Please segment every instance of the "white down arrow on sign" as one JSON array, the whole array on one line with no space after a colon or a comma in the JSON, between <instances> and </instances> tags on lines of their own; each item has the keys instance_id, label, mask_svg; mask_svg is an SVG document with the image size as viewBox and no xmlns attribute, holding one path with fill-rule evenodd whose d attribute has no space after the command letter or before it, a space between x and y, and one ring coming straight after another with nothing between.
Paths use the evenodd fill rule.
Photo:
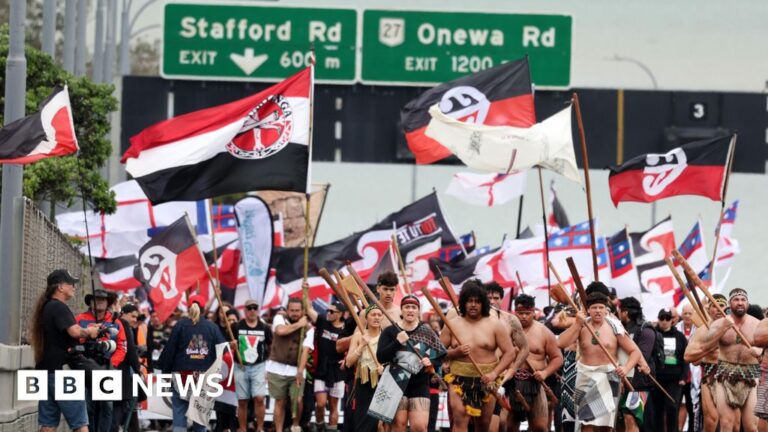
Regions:
<instances>
[{"instance_id":1,"label":"white down arrow on sign","mask_svg":"<svg viewBox=\"0 0 768 432\"><path fill-rule=\"evenodd\" d=\"M254 55L254 50L251 48L245 48L244 54L232 53L230 55L230 59L247 75L249 75L262 65L268 58L268 54Z\"/></svg>"}]
</instances>

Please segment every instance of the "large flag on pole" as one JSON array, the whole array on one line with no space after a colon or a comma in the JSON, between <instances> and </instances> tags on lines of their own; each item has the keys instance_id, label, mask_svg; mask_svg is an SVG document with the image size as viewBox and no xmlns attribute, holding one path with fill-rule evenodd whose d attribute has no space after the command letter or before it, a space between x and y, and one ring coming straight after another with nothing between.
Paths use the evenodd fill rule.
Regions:
<instances>
[{"instance_id":1,"label":"large flag on pole","mask_svg":"<svg viewBox=\"0 0 768 432\"><path fill-rule=\"evenodd\" d=\"M524 194L526 186L527 171L506 174L461 172L454 174L445 193L473 205L490 207L502 205Z\"/></svg>"},{"instance_id":2,"label":"large flag on pole","mask_svg":"<svg viewBox=\"0 0 768 432\"><path fill-rule=\"evenodd\" d=\"M181 299L183 293L199 281L204 280L208 275L206 262L194 236L193 229L186 215L169 226L160 234L156 236L139 250L138 277L150 286L149 296L161 321L167 319L176 307Z\"/></svg>"},{"instance_id":3,"label":"large flag on pole","mask_svg":"<svg viewBox=\"0 0 768 432\"><path fill-rule=\"evenodd\" d=\"M131 138L131 146L122 157L128 173L133 176L153 203L175 200L198 200L220 195L266 189L300 192L309 192L310 130L310 100L313 84L313 74L311 67L261 92L243 99L179 116L153 125Z\"/></svg>"},{"instance_id":4,"label":"large flag on pole","mask_svg":"<svg viewBox=\"0 0 768 432\"><path fill-rule=\"evenodd\" d=\"M442 113L438 106L434 105L429 112L432 117L425 134L449 149L470 168L490 172L507 172L514 153L513 169L522 170L538 166L551 170L581 185L581 175L576 164L571 126L571 106L527 129L508 126L492 126L464 123Z\"/></svg>"},{"instance_id":5,"label":"large flag on pole","mask_svg":"<svg viewBox=\"0 0 768 432\"><path fill-rule=\"evenodd\" d=\"M77 152L79 148L74 129L72 112L67 85L63 88L56 88L53 92L40 106L40 111L5 125L0 131L0 163L19 164L25 164L35 162L41 159L56 156L62 156Z\"/></svg>"},{"instance_id":6,"label":"large flag on pole","mask_svg":"<svg viewBox=\"0 0 768 432\"><path fill-rule=\"evenodd\" d=\"M451 151L424 133L430 119L428 112L431 106L438 104L441 111L450 117L463 122L490 125L504 125L525 128L535 124L534 100L527 57L442 84L427 91L408 103L401 111L401 120L408 145L419 164L429 164L445 158L451 155Z\"/></svg>"},{"instance_id":7,"label":"large flag on pole","mask_svg":"<svg viewBox=\"0 0 768 432\"><path fill-rule=\"evenodd\" d=\"M664 154L647 154L636 157L619 166L610 166L609 185L612 200L616 206L623 201L652 202L664 198L680 195L695 195L704 196L716 201L722 200L723 196L728 164L733 145L733 136L723 136L694 142L675 148Z\"/></svg>"}]
</instances>

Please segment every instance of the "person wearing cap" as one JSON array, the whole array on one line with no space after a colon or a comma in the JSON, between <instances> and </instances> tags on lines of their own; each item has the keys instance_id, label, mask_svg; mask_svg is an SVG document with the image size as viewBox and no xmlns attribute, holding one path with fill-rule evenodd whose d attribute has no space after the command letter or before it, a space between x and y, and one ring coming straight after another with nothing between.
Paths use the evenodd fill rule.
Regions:
<instances>
[{"instance_id":1,"label":"person wearing cap","mask_svg":"<svg viewBox=\"0 0 768 432\"><path fill-rule=\"evenodd\" d=\"M684 335L673 326L673 308L663 308L658 312L657 329L663 337L664 345L664 363L656 372L656 378L661 385L674 400L674 402L670 401L659 389L654 389L653 394L655 430L678 430L678 412L682 395L682 388L685 383L685 377L688 372L688 366L684 359L684 353L687 346L687 341Z\"/></svg>"},{"instance_id":2,"label":"person wearing cap","mask_svg":"<svg viewBox=\"0 0 768 432\"><path fill-rule=\"evenodd\" d=\"M243 432L247 430L249 401L253 399L256 419L256 431L261 432L264 428L265 406L265 398L267 394L266 368L266 362L272 342L272 332L268 325L259 318L259 306L256 300L248 299L245 303L245 319L238 322L236 329L237 333L238 347L243 365L235 364L235 379L238 402L238 410L239 432Z\"/></svg>"},{"instance_id":3,"label":"person wearing cap","mask_svg":"<svg viewBox=\"0 0 768 432\"><path fill-rule=\"evenodd\" d=\"M338 404L344 395L346 369L344 365L344 354L337 351L336 342L347 334L346 330L355 326L354 322L350 320L345 322L342 315L346 310L340 301L335 301L330 304L324 316L320 314L306 301L307 316L315 326L315 342L317 354L316 371L314 377L314 389L316 405L317 430L324 430L325 406L329 405L329 423L326 431L336 431L338 426Z\"/></svg>"},{"instance_id":4,"label":"person wearing cap","mask_svg":"<svg viewBox=\"0 0 768 432\"><path fill-rule=\"evenodd\" d=\"M385 400L389 389L379 381L368 414L390 423L392 432L405 431L409 424L411 432L426 432L429 419L430 395L429 389L431 377L441 365L447 351L439 338L426 323L420 322L420 300L415 296L410 294L403 297L400 304L401 322L387 327L382 332L376 354L381 364L388 364L388 371L383 372L385 376L389 373L393 379L399 380L398 387L402 389L402 397L394 401ZM374 411L374 406L382 409ZM407 372L416 370L413 374ZM383 403L375 404L378 400Z\"/></svg>"},{"instance_id":5,"label":"person wearing cap","mask_svg":"<svg viewBox=\"0 0 768 432\"><path fill-rule=\"evenodd\" d=\"M216 345L226 342L219 329L214 323L205 319L201 316L201 303L205 300L194 300L194 295L190 300L190 305L188 311L188 317L181 318L173 327L168 340L157 362L157 367L164 373L172 373L179 376L183 384L180 388L189 388L188 380L197 378L198 373L207 371L213 364L216 358ZM180 396L177 386L173 385L171 398L173 421L173 432L193 431L202 432L207 430L207 426L195 423L188 429L187 411L189 407L189 401Z\"/></svg>"},{"instance_id":6,"label":"person wearing cap","mask_svg":"<svg viewBox=\"0 0 768 432\"><path fill-rule=\"evenodd\" d=\"M60 269L52 272L48 275L46 289L38 298L34 307L31 321L30 336L36 364L34 369L47 371L48 394L46 398L38 402L38 424L41 431L52 432L57 430L62 414L70 429L77 432L88 432L89 423L86 404L84 400L67 401L55 399L54 379L56 370L62 370L68 361L68 354L82 337L92 339L98 336L98 327L89 328L78 325L73 314L66 303L75 297L76 285L80 282L66 270Z\"/></svg>"},{"instance_id":7,"label":"person wearing cap","mask_svg":"<svg viewBox=\"0 0 768 432\"><path fill-rule=\"evenodd\" d=\"M619 320L607 319L609 300L608 296L600 291L587 294L586 303L589 319L581 312L577 312L575 323L559 336L558 342L559 348L564 348L578 341L580 356L577 366L576 390L574 394L575 411L577 415L576 422L581 424L581 430L588 432L613 428L618 411L619 395L618 391L620 378L626 377L629 370L633 369L641 357L640 351L628 335ZM629 355L625 364L614 367L609 357L604 354L597 337L607 349L609 353L614 359L618 358L619 347ZM586 329L586 325L591 328L596 338Z\"/></svg>"},{"instance_id":8,"label":"person wearing cap","mask_svg":"<svg viewBox=\"0 0 768 432\"><path fill-rule=\"evenodd\" d=\"M697 329L689 341L683 357L685 361L700 368L701 374L700 394L702 419L695 419L694 429L706 432L716 432L719 420L719 415L715 405L714 392L715 376L717 371L719 352L719 347L717 343L705 344L708 334L707 327ZM713 321L723 317L718 307L713 303L705 303L706 310ZM714 294L713 296L720 308L724 309L727 305L727 299L721 294Z\"/></svg>"},{"instance_id":9,"label":"person wearing cap","mask_svg":"<svg viewBox=\"0 0 768 432\"><path fill-rule=\"evenodd\" d=\"M113 369L118 369L126 357L127 347L127 341L125 329L117 314L113 314L110 309L117 299L115 294L102 289L97 289L85 296L85 303L90 309L77 315L76 320L81 327L95 327L108 330L107 336L102 336L101 340L113 340L116 345L114 352L106 352L99 358L95 358L96 362L103 366ZM86 398L91 431L106 432L111 429L113 413L113 401L93 401L90 389L86 388Z\"/></svg>"},{"instance_id":10,"label":"person wearing cap","mask_svg":"<svg viewBox=\"0 0 768 432\"><path fill-rule=\"evenodd\" d=\"M758 359L761 353L760 348L754 347L750 350L742 342L742 336L735 332L734 327L739 329L750 344L760 320L746 314L749 303L747 292L740 288L735 288L729 292L729 303L731 315L713 321L703 343L705 350L715 345L719 346L718 369L715 376L715 403L718 411L721 432L739 431L739 414L741 419L741 426L745 432L757 432L757 418L754 413L756 401L756 387L760 372Z\"/></svg>"},{"instance_id":11,"label":"person wearing cap","mask_svg":"<svg viewBox=\"0 0 768 432\"><path fill-rule=\"evenodd\" d=\"M638 367L642 373L631 371L628 375L635 390L634 393L625 388L623 391L619 406L625 423L625 430L629 432L653 430L653 423L654 413L653 408L654 386L647 373L656 374L656 363L653 357L653 350L656 344L657 332L650 322L645 321L641 304L636 298L631 296L619 299L618 315L626 331L638 347L642 356L641 362L643 366Z\"/></svg>"},{"instance_id":12,"label":"person wearing cap","mask_svg":"<svg viewBox=\"0 0 768 432\"><path fill-rule=\"evenodd\" d=\"M678 418L678 428L683 431L687 418L688 430L694 430L694 405L699 393L698 375L694 375L694 370L689 364L689 371L685 379L685 384L682 390L684 401L680 406ZM684 304L681 310L681 320L676 326L679 331L685 336L687 341L690 341L696 329L694 322L694 308L689 304Z\"/></svg>"},{"instance_id":13,"label":"person wearing cap","mask_svg":"<svg viewBox=\"0 0 768 432\"><path fill-rule=\"evenodd\" d=\"M531 431L540 432L549 430L549 408L546 395L541 383L558 371L563 364L563 356L557 345L557 340L553 332L543 324L535 320L535 298L525 294L520 294L515 299L515 314L519 319L523 329L523 335L527 341L530 354L524 361L523 366L514 373L514 388L525 398L531 409L527 414L519 404L515 404L508 420L512 424L509 430L517 432L522 421L527 419Z\"/></svg>"}]
</instances>

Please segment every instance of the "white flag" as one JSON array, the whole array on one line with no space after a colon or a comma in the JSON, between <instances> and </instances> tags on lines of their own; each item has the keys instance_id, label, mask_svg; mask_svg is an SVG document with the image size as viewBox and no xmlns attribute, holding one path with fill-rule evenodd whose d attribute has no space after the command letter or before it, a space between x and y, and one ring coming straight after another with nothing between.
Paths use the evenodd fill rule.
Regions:
<instances>
[{"instance_id":1,"label":"white flag","mask_svg":"<svg viewBox=\"0 0 768 432\"><path fill-rule=\"evenodd\" d=\"M507 126L492 126L464 123L449 117L441 112L436 104L429 111L432 118L426 130L425 134L449 149L469 167L483 171L499 173L507 171L514 150L517 150L512 169L521 170L537 166L551 170L581 185L581 178L575 159L571 128L571 108L569 107L530 128L519 128Z\"/></svg>"},{"instance_id":2,"label":"white flag","mask_svg":"<svg viewBox=\"0 0 768 432\"><path fill-rule=\"evenodd\" d=\"M454 174L445 194L454 196L469 204L491 207L504 204L524 194L526 186L527 171L508 174L480 173L458 173Z\"/></svg>"}]
</instances>

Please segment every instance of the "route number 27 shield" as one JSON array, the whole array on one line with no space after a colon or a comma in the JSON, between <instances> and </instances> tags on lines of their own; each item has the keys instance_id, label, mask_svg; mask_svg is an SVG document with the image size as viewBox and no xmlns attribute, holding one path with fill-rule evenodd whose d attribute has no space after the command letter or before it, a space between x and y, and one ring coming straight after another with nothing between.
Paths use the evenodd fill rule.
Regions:
<instances>
[{"instance_id":1,"label":"route number 27 shield","mask_svg":"<svg viewBox=\"0 0 768 432\"><path fill-rule=\"evenodd\" d=\"M379 23L379 42L384 45L391 47L395 47L400 45L404 42L405 26L405 20L401 18L380 18Z\"/></svg>"}]
</instances>

